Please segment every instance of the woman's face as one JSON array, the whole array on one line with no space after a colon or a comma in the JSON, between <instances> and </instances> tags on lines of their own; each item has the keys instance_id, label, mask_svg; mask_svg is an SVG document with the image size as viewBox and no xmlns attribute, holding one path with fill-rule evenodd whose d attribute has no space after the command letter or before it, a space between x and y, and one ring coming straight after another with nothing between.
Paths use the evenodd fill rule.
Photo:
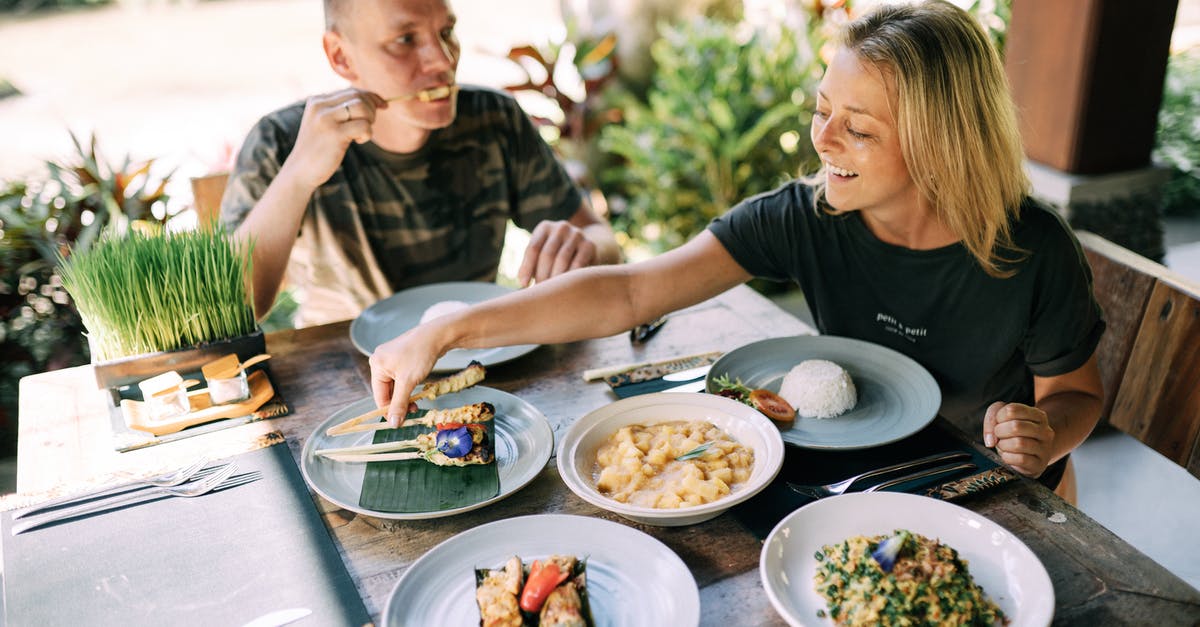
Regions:
<instances>
[{"instance_id":1,"label":"woman's face","mask_svg":"<svg viewBox=\"0 0 1200 627\"><path fill-rule=\"evenodd\" d=\"M817 105L811 128L812 143L823 163L826 180L826 199L837 212L861 211L880 216L910 211L917 206L920 195L912 180L902 154L892 103L896 102L896 89L891 75L872 65L864 64L857 55L845 48L840 48L832 59L818 88Z\"/></svg>"}]
</instances>

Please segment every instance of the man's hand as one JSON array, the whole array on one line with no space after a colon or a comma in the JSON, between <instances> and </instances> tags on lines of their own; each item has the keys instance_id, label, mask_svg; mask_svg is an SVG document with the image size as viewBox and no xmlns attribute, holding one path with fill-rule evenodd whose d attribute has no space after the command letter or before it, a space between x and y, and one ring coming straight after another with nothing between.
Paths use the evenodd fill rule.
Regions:
<instances>
[{"instance_id":1,"label":"man's hand","mask_svg":"<svg viewBox=\"0 0 1200 627\"><path fill-rule=\"evenodd\" d=\"M295 145L284 166L303 184L314 189L328 180L340 165L351 142L364 143L370 140L377 109L386 108L388 102L376 94L352 88L308 98Z\"/></svg>"},{"instance_id":2,"label":"man's hand","mask_svg":"<svg viewBox=\"0 0 1200 627\"><path fill-rule=\"evenodd\" d=\"M1055 432L1050 425L1046 411L1018 403L994 402L987 409L983 426L983 439L986 446L995 448L1004 462L1023 475L1037 478L1052 461Z\"/></svg>"},{"instance_id":3,"label":"man's hand","mask_svg":"<svg viewBox=\"0 0 1200 627\"><path fill-rule=\"evenodd\" d=\"M543 221L534 228L518 274L518 279L522 287L526 287L533 281L540 282L568 271L592 265L596 260L597 249L595 244L585 236L583 229L566 221Z\"/></svg>"}]
</instances>

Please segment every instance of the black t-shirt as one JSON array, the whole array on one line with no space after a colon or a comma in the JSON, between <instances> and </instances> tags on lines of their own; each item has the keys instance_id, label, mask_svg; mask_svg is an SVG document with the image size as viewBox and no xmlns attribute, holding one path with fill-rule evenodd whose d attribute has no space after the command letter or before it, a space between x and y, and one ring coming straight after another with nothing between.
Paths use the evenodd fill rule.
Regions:
<instances>
[{"instance_id":1,"label":"black t-shirt","mask_svg":"<svg viewBox=\"0 0 1200 627\"><path fill-rule=\"evenodd\" d=\"M1099 307L1093 296L1090 269L1075 237L1055 212L1031 200L1024 202L1012 227L1014 244L1028 254L1013 267L1017 273L1007 279L989 276L961 244L929 250L913 250L883 242L870 232L857 211L835 216L814 209L812 189L803 183L791 182L774 191L746 199L708 227L741 266L751 274L767 279L796 281L802 288L820 333L855 338L890 347L916 360L931 372L943 392L941 414L978 438L986 406L995 401L1034 403L1032 376L1056 376L1080 368L1094 352L1104 328Z\"/></svg>"}]
</instances>

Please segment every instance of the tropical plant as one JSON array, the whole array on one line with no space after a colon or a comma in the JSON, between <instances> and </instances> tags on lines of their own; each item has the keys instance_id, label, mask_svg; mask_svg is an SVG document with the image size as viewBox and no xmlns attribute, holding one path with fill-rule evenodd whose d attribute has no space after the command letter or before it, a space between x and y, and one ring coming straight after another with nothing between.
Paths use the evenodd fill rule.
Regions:
<instances>
[{"instance_id":1,"label":"tropical plant","mask_svg":"<svg viewBox=\"0 0 1200 627\"><path fill-rule=\"evenodd\" d=\"M1169 59L1154 152L1155 161L1171 169L1171 177L1162 190L1163 213L1170 215L1200 215L1200 46L1172 55Z\"/></svg>"},{"instance_id":2,"label":"tropical plant","mask_svg":"<svg viewBox=\"0 0 1200 627\"><path fill-rule=\"evenodd\" d=\"M624 123L605 126L600 135L600 147L620 158L620 165L601 173L602 186L616 208L614 224L656 253L679 245L742 198L774 188L815 161L807 139L811 116L809 100L821 73L817 28L801 34L781 25L754 28L745 23L733 24L704 18L685 25L661 25L661 38L650 49L657 66L645 103L630 98L623 102Z\"/></svg>"},{"instance_id":3,"label":"tropical plant","mask_svg":"<svg viewBox=\"0 0 1200 627\"><path fill-rule=\"evenodd\" d=\"M134 161L128 157L115 167L100 157L95 136L85 143L72 135L76 153L68 162L46 162L47 173L44 179L0 182L0 353L0 434L4 452L11 451L17 403L17 381L28 374L88 363L89 353L83 334L84 326L56 270L57 259L74 251L86 251L105 228L127 229L132 223L160 227L169 219L166 188L170 175L155 174L152 161Z\"/></svg>"}]
</instances>

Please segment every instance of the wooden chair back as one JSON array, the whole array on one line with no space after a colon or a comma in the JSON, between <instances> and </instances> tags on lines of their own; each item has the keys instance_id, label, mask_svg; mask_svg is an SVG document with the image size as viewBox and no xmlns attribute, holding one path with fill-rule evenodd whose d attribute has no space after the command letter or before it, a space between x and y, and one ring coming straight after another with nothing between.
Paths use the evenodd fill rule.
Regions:
<instances>
[{"instance_id":1,"label":"wooden chair back","mask_svg":"<svg viewBox=\"0 0 1200 627\"><path fill-rule=\"evenodd\" d=\"M1079 232L1079 238L1092 268L1096 295L1109 326L1098 348L1098 359L1105 390L1105 399L1102 420L1138 439L1200 479L1200 349L1200 285L1132 252L1091 233Z\"/></svg>"},{"instance_id":2,"label":"wooden chair back","mask_svg":"<svg viewBox=\"0 0 1200 627\"><path fill-rule=\"evenodd\" d=\"M229 172L220 172L198 177L191 178L191 183L193 194L193 201L199 225L207 225L219 219L221 201L229 176Z\"/></svg>"}]
</instances>

